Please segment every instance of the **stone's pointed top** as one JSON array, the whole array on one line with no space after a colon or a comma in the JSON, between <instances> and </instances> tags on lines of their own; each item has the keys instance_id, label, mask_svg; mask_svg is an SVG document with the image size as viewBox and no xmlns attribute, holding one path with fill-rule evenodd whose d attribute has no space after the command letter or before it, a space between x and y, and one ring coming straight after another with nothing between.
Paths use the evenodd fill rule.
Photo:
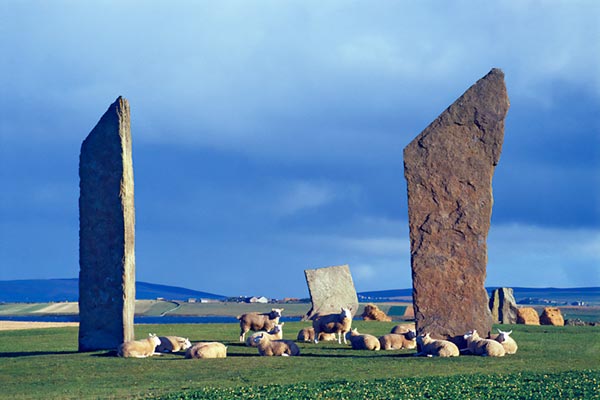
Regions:
<instances>
[{"instance_id":1,"label":"stone's pointed top","mask_svg":"<svg viewBox=\"0 0 600 400\"><path fill-rule=\"evenodd\" d=\"M492 68L488 74L485 76L493 75L491 74L498 75L502 75L500 76L504 77L504 75L503 71L499 68Z\"/></svg>"}]
</instances>

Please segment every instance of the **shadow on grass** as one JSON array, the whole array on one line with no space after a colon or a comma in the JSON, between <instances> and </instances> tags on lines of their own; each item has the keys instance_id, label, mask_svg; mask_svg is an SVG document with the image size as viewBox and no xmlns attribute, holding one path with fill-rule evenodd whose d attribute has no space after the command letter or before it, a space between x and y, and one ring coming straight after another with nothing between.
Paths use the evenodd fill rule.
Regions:
<instances>
[{"instance_id":1,"label":"shadow on grass","mask_svg":"<svg viewBox=\"0 0 600 400\"><path fill-rule=\"evenodd\" d=\"M35 351L31 352L0 352L0 358L12 358L25 357L33 356L56 355L64 355L77 354L79 351Z\"/></svg>"}]
</instances>

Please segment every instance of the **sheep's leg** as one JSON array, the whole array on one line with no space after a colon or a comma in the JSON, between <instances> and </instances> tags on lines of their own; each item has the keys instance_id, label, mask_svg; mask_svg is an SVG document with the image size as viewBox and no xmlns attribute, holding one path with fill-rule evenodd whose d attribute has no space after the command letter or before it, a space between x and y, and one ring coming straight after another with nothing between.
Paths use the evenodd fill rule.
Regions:
<instances>
[{"instance_id":1,"label":"sheep's leg","mask_svg":"<svg viewBox=\"0 0 600 400\"><path fill-rule=\"evenodd\" d=\"M319 333L320 333L316 328L315 331L315 335L313 340L316 345L319 341L318 342Z\"/></svg>"},{"instance_id":2,"label":"sheep's leg","mask_svg":"<svg viewBox=\"0 0 600 400\"><path fill-rule=\"evenodd\" d=\"M241 330L239 341L242 342L246 341L245 340L245 335L247 331Z\"/></svg>"}]
</instances>

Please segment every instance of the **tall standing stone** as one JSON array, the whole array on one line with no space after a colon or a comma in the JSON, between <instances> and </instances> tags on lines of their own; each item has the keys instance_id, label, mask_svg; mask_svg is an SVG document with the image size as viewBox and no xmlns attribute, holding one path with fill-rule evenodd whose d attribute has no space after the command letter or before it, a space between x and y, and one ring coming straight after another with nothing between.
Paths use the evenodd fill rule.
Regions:
<instances>
[{"instance_id":1,"label":"tall standing stone","mask_svg":"<svg viewBox=\"0 0 600 400\"><path fill-rule=\"evenodd\" d=\"M517 312L518 308L514 296L512 288L498 288L493 291L489 302L489 306L492 314L493 322L503 324L517 324Z\"/></svg>"},{"instance_id":2,"label":"tall standing stone","mask_svg":"<svg viewBox=\"0 0 600 400\"><path fill-rule=\"evenodd\" d=\"M134 339L135 274L134 231L135 227L134 188L129 103L120 96L109 108L82 144L79 169L80 183L80 196L79 200L80 222L79 326L79 351L89 351L105 349L115 349L120 343Z\"/></svg>"},{"instance_id":3,"label":"tall standing stone","mask_svg":"<svg viewBox=\"0 0 600 400\"><path fill-rule=\"evenodd\" d=\"M484 285L486 275L487 253L486 242L490 224L493 201L491 183L494 170L499 161L504 135L504 120L509 107L503 72L493 68L488 74L473 85L422 132L404 149L404 169L407 182L413 292L416 325L419 332L430 332L434 335L460 342L460 338L466 331L476 329L483 337L491 332L492 318L488 305L488 297Z\"/></svg>"},{"instance_id":4,"label":"tall standing stone","mask_svg":"<svg viewBox=\"0 0 600 400\"><path fill-rule=\"evenodd\" d=\"M344 265L313 269L309 269L304 271L312 303L312 307L303 319L307 320L319 314L339 313L342 307L351 309L352 315L355 315L358 309L358 297L353 282L349 267L348 265Z\"/></svg>"}]
</instances>

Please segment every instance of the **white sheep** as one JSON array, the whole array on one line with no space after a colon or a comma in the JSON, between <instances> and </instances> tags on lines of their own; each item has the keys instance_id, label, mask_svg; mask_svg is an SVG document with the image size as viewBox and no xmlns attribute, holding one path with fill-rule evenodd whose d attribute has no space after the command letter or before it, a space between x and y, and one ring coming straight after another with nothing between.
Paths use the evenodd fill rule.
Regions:
<instances>
[{"instance_id":1,"label":"white sheep","mask_svg":"<svg viewBox=\"0 0 600 400\"><path fill-rule=\"evenodd\" d=\"M400 334L396 334L392 333L384 335L378 338L382 349L385 350L413 349L416 348L416 332L413 330L408 330L410 331Z\"/></svg>"},{"instance_id":2,"label":"white sheep","mask_svg":"<svg viewBox=\"0 0 600 400\"><path fill-rule=\"evenodd\" d=\"M395 326L391 329L390 333L395 334L402 334L411 331L415 331L415 324L408 323L406 324L400 324Z\"/></svg>"},{"instance_id":3,"label":"white sheep","mask_svg":"<svg viewBox=\"0 0 600 400\"><path fill-rule=\"evenodd\" d=\"M149 338L140 340L127 341L118 346L117 353L119 357L124 357L145 358L153 355L157 346L161 343L160 339L154 334L149 334Z\"/></svg>"},{"instance_id":4,"label":"white sheep","mask_svg":"<svg viewBox=\"0 0 600 400\"><path fill-rule=\"evenodd\" d=\"M281 317L283 309L273 308L269 313L260 313L254 312L242 314L235 317L240 321L240 342L245 342L245 335L249 330L258 331L263 330L268 332L273 329L275 325L279 323L279 318Z\"/></svg>"},{"instance_id":5,"label":"white sheep","mask_svg":"<svg viewBox=\"0 0 600 400\"><path fill-rule=\"evenodd\" d=\"M351 329L352 318L351 309L347 308L341 308L341 312L338 314L333 314L319 315L314 318L312 322L315 336L314 337L314 343L318 343L321 332L337 334L338 343L341 344L342 338L343 337L344 344L347 344L346 335Z\"/></svg>"},{"instance_id":6,"label":"white sheep","mask_svg":"<svg viewBox=\"0 0 600 400\"><path fill-rule=\"evenodd\" d=\"M309 328L304 328L299 331L297 337L297 341L306 342L314 342L315 332L313 327L307 327ZM320 332L318 340L321 341L333 341L337 339L336 334L334 333L330 333Z\"/></svg>"},{"instance_id":7,"label":"white sheep","mask_svg":"<svg viewBox=\"0 0 600 400\"><path fill-rule=\"evenodd\" d=\"M480 337L476 330L473 330L466 333L464 337L467 343L467 349L471 354L484 356L497 357L501 357L505 355L505 351L503 346L498 342L494 340L490 339L485 339Z\"/></svg>"},{"instance_id":8,"label":"white sheep","mask_svg":"<svg viewBox=\"0 0 600 400\"><path fill-rule=\"evenodd\" d=\"M175 336L159 336L160 343L155 350L156 353L164 353L177 352L186 350L191 347L191 343L188 338L186 338Z\"/></svg>"},{"instance_id":9,"label":"white sheep","mask_svg":"<svg viewBox=\"0 0 600 400\"><path fill-rule=\"evenodd\" d=\"M516 341L509 335L512 334L512 330L507 332L502 331L498 328L499 335L494 339L502 345L504 349L506 354L516 354L518 347Z\"/></svg>"},{"instance_id":10,"label":"white sheep","mask_svg":"<svg viewBox=\"0 0 600 400\"><path fill-rule=\"evenodd\" d=\"M353 328L350 332L346 333L346 339L350 341L353 349L358 350L369 350L376 351L380 350L380 343L378 339L374 336L369 334L360 334L356 328Z\"/></svg>"},{"instance_id":11,"label":"white sheep","mask_svg":"<svg viewBox=\"0 0 600 400\"><path fill-rule=\"evenodd\" d=\"M259 355L262 356L296 356L300 354L300 351L298 347L293 341L289 340L271 340L268 336L262 333L254 338L254 340L257 346Z\"/></svg>"},{"instance_id":12,"label":"white sheep","mask_svg":"<svg viewBox=\"0 0 600 400\"><path fill-rule=\"evenodd\" d=\"M227 354L227 347L223 344L219 342L201 342L195 344L186 350L185 358L189 359L212 358L226 358Z\"/></svg>"},{"instance_id":13,"label":"white sheep","mask_svg":"<svg viewBox=\"0 0 600 400\"><path fill-rule=\"evenodd\" d=\"M263 333L269 336L269 339L274 340L278 340L283 339L283 328L284 322L276 325L272 330L268 332L260 331L254 333L246 339L246 346L257 347L257 345L254 341L255 337Z\"/></svg>"},{"instance_id":14,"label":"white sheep","mask_svg":"<svg viewBox=\"0 0 600 400\"><path fill-rule=\"evenodd\" d=\"M460 353L458 347L452 342L445 340L439 340L430 338L430 333L420 334L422 335L417 336L416 341L419 346L421 350L420 352L415 354L415 356L440 357L450 357L459 356Z\"/></svg>"}]
</instances>

